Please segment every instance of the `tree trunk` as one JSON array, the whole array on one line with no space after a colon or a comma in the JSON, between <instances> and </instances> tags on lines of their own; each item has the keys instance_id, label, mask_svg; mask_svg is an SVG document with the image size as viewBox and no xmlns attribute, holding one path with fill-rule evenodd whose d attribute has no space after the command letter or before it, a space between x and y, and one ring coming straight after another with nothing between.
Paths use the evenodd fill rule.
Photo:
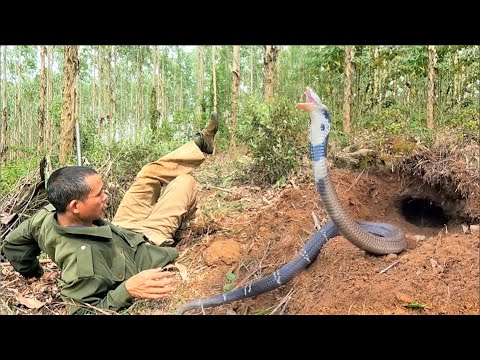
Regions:
<instances>
[{"instance_id":1,"label":"tree trunk","mask_svg":"<svg viewBox=\"0 0 480 360\"><path fill-rule=\"evenodd\" d=\"M266 49L265 53L264 64L264 100L267 101L273 97L274 93L274 83L275 67L278 55L279 50L278 46L268 45L264 47Z\"/></svg>"},{"instance_id":2,"label":"tree trunk","mask_svg":"<svg viewBox=\"0 0 480 360\"><path fill-rule=\"evenodd\" d=\"M353 59L354 53L353 46L345 46L345 64L344 91L343 114L343 129L346 134L350 134L351 130L351 112L352 90L352 85L351 80L353 72Z\"/></svg>"},{"instance_id":3,"label":"tree trunk","mask_svg":"<svg viewBox=\"0 0 480 360\"><path fill-rule=\"evenodd\" d=\"M5 164L7 159L7 154L8 148L7 141L7 93L6 70L6 50L7 50L6 46L3 46L3 50L2 73L2 120L1 133L0 156L0 164ZM0 49L2 48L0 45Z\"/></svg>"},{"instance_id":4,"label":"tree trunk","mask_svg":"<svg viewBox=\"0 0 480 360\"><path fill-rule=\"evenodd\" d=\"M168 106L168 95L166 83L165 70L165 59L163 55L162 58L162 70L161 77L162 97L162 121L166 121L167 120Z\"/></svg>"},{"instance_id":5,"label":"tree trunk","mask_svg":"<svg viewBox=\"0 0 480 360\"><path fill-rule=\"evenodd\" d=\"M112 116L111 109L111 88L112 90L111 81L111 46L108 46L106 53L106 78L104 90L105 90L105 94L104 98L105 104L106 110L105 108L106 118L106 129L108 142L110 145L112 140L111 135L111 120Z\"/></svg>"},{"instance_id":6,"label":"tree trunk","mask_svg":"<svg viewBox=\"0 0 480 360\"><path fill-rule=\"evenodd\" d=\"M137 85L136 98L137 108L136 106L137 112L137 136L140 136L142 132L142 118L143 114L142 110L143 106L142 99L143 96L142 83L143 47L139 45L137 56Z\"/></svg>"},{"instance_id":7,"label":"tree trunk","mask_svg":"<svg viewBox=\"0 0 480 360\"><path fill-rule=\"evenodd\" d=\"M97 87L97 96L98 94L97 103L97 110L99 126L99 133L100 139L103 139L105 119L103 108L102 100L103 90L102 83L103 85L104 72L102 54L102 47L98 45L97 57L98 55L97 64L98 62L97 71L97 80L98 78Z\"/></svg>"},{"instance_id":8,"label":"tree trunk","mask_svg":"<svg viewBox=\"0 0 480 360\"><path fill-rule=\"evenodd\" d=\"M155 46L154 51L156 61L155 62L155 77L154 84L156 91L156 105L155 103L157 113L158 115L158 121L157 126L161 128L163 115L162 112L162 101L161 80L161 76L160 69L161 61L160 48L159 46Z\"/></svg>"},{"instance_id":9,"label":"tree trunk","mask_svg":"<svg viewBox=\"0 0 480 360\"><path fill-rule=\"evenodd\" d=\"M454 63L453 70L453 103L455 106L458 102L458 85L459 81L458 70L458 53L459 52L455 51L454 60L453 65Z\"/></svg>"},{"instance_id":10,"label":"tree trunk","mask_svg":"<svg viewBox=\"0 0 480 360\"><path fill-rule=\"evenodd\" d=\"M46 75L45 66L46 46L41 46L40 53L40 91L38 113L38 143L37 154L41 156L45 148L44 142L45 124L45 103L47 82Z\"/></svg>"},{"instance_id":11,"label":"tree trunk","mask_svg":"<svg viewBox=\"0 0 480 360\"><path fill-rule=\"evenodd\" d=\"M213 109L216 113L217 111L217 97L216 78L216 46L213 46L212 51L212 72L213 92Z\"/></svg>"},{"instance_id":12,"label":"tree trunk","mask_svg":"<svg viewBox=\"0 0 480 360\"><path fill-rule=\"evenodd\" d=\"M22 95L21 82L20 67L20 63L18 60L15 64L15 73L16 83L14 87L15 91L16 98L15 105L15 123L19 124L18 138L19 142L15 145L26 146L25 137L26 139L27 132L25 131L24 112L22 108ZM15 55L17 59L20 59L20 51L19 46L15 46ZM22 151L20 151L19 155L20 159L25 157L25 153Z\"/></svg>"},{"instance_id":13,"label":"tree trunk","mask_svg":"<svg viewBox=\"0 0 480 360\"><path fill-rule=\"evenodd\" d=\"M174 82L179 86L175 87L175 91L177 91L176 100L177 98L178 105L177 109L181 111L183 110L183 75L182 67L183 59L182 52L181 48L177 46L177 59L175 68L177 69L176 76L177 74L177 80Z\"/></svg>"},{"instance_id":14,"label":"tree trunk","mask_svg":"<svg viewBox=\"0 0 480 360\"><path fill-rule=\"evenodd\" d=\"M46 114L45 137L45 149L48 154L53 148L53 126L50 114L49 108L51 104L52 100L52 60L53 46L47 46L46 57L47 57L46 74L46 83L47 87L46 92L46 99L47 107Z\"/></svg>"},{"instance_id":15,"label":"tree trunk","mask_svg":"<svg viewBox=\"0 0 480 360\"><path fill-rule=\"evenodd\" d=\"M73 148L75 120L75 110L76 90L75 86L77 76L79 72L78 46L65 46L64 53L64 58L62 80L62 100L61 123L60 150L59 158L60 166L64 166L68 161Z\"/></svg>"},{"instance_id":16,"label":"tree trunk","mask_svg":"<svg viewBox=\"0 0 480 360\"><path fill-rule=\"evenodd\" d=\"M93 53L92 56L92 63L91 70L92 68L91 81L91 112L92 118L95 122L98 117L97 118L96 111L96 68L95 63L93 57ZM98 134L99 132L100 134L100 128L99 130Z\"/></svg>"},{"instance_id":17,"label":"tree trunk","mask_svg":"<svg viewBox=\"0 0 480 360\"><path fill-rule=\"evenodd\" d=\"M372 106L376 106L376 104L378 104L377 98L378 94L378 68L378 63L379 51L378 47L375 47L374 51L373 60L373 67L374 65L373 72L373 80L372 101Z\"/></svg>"},{"instance_id":18,"label":"tree trunk","mask_svg":"<svg viewBox=\"0 0 480 360\"><path fill-rule=\"evenodd\" d=\"M204 93L204 64L205 62L204 47L200 46L198 48L197 72L196 100L195 105L195 122L198 126L201 122L202 114L202 105Z\"/></svg>"},{"instance_id":19,"label":"tree trunk","mask_svg":"<svg viewBox=\"0 0 480 360\"><path fill-rule=\"evenodd\" d=\"M240 46L236 45L238 46L233 46L233 59L232 70L233 74L232 95L231 125L231 135L230 144L232 149L234 149L236 145L237 116L238 110L239 87L240 85Z\"/></svg>"},{"instance_id":20,"label":"tree trunk","mask_svg":"<svg viewBox=\"0 0 480 360\"><path fill-rule=\"evenodd\" d=\"M435 93L436 66L436 46L429 46L428 49L429 56L428 75L428 88L427 111L427 129L433 129L434 125L434 115Z\"/></svg>"},{"instance_id":21,"label":"tree trunk","mask_svg":"<svg viewBox=\"0 0 480 360\"><path fill-rule=\"evenodd\" d=\"M254 93L254 81L253 83L254 75L253 61L254 55L254 46L251 46L250 50L250 95L253 95Z\"/></svg>"},{"instance_id":22,"label":"tree trunk","mask_svg":"<svg viewBox=\"0 0 480 360\"><path fill-rule=\"evenodd\" d=\"M116 100L118 91L117 90L118 73L117 60L117 46L113 46L113 78L111 88L111 129L112 137L114 141L116 140L118 115L117 112L117 102Z\"/></svg>"}]
</instances>

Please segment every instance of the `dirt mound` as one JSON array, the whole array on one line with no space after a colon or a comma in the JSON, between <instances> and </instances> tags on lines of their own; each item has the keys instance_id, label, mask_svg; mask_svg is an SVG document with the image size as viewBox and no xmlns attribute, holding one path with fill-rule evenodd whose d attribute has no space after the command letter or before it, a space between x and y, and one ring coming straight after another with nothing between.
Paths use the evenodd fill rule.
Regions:
<instances>
[{"instance_id":1,"label":"dirt mound","mask_svg":"<svg viewBox=\"0 0 480 360\"><path fill-rule=\"evenodd\" d=\"M307 269L286 284L272 291L255 297L204 310L208 314L399 314L479 314L479 235L465 234L456 219L450 219L446 226L434 227L419 227L407 221L401 211L401 199L412 190L396 175L388 172L374 173L360 172L354 173L344 170L334 170L331 175L342 204L352 218L392 223L400 227L407 235L407 249L398 255L378 256L368 255L341 236L333 238L325 245L316 261ZM222 292L228 280L226 274L231 273L235 275L234 287L243 285L269 274L297 255L314 230L313 211L322 222L328 220L314 185L307 183L300 186L288 186L278 194L278 198L258 210L246 211L238 216L222 219L220 230L209 236L209 243L197 242L195 263L187 261L192 277L185 285L182 294L170 306L174 307L188 299L210 296ZM237 241L241 249L241 260L231 266L220 261L211 266L206 265L201 255L206 252L211 244L224 240ZM241 231L232 236L239 227Z\"/></svg>"},{"instance_id":2,"label":"dirt mound","mask_svg":"<svg viewBox=\"0 0 480 360\"><path fill-rule=\"evenodd\" d=\"M468 138L458 142L444 141L429 149L425 148L402 162L399 167L401 172L405 174L410 174L445 193L453 200L458 201L457 207L463 211L471 221L480 221L480 157L478 140L474 138Z\"/></svg>"}]
</instances>

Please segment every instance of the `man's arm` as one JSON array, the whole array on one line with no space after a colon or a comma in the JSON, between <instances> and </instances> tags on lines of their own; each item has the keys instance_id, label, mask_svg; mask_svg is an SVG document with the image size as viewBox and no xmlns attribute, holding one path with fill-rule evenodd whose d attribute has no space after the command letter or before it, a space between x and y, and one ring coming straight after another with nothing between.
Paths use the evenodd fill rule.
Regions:
<instances>
[{"instance_id":1,"label":"man's arm","mask_svg":"<svg viewBox=\"0 0 480 360\"><path fill-rule=\"evenodd\" d=\"M61 294L62 298L68 303L68 310L69 314L74 314L78 315L96 313L101 314L101 311L95 311L95 308L114 312L131 306L133 302L133 296L129 294L125 287L125 281L121 283L118 287L112 290L108 290L108 281L102 277L94 275L88 278L77 279L67 283L62 283Z\"/></svg>"},{"instance_id":2,"label":"man's arm","mask_svg":"<svg viewBox=\"0 0 480 360\"><path fill-rule=\"evenodd\" d=\"M175 290L174 284L174 272L162 271L161 267L142 271L123 282L113 290L108 290L108 281L100 276L96 275L86 278L81 278L62 285L61 295L69 304L68 310L70 314L74 314L78 315L82 314L103 313L100 311L95 311L95 308L113 311L117 311L128 307L132 305L134 297L148 299L159 299L167 297ZM70 299L74 300L74 302L68 301Z\"/></svg>"},{"instance_id":3,"label":"man's arm","mask_svg":"<svg viewBox=\"0 0 480 360\"><path fill-rule=\"evenodd\" d=\"M44 272L37 258L41 251L41 250L31 230L32 217L22 223L5 238L4 254L16 271L17 271L23 276L27 278L34 277L40 278Z\"/></svg>"}]
</instances>

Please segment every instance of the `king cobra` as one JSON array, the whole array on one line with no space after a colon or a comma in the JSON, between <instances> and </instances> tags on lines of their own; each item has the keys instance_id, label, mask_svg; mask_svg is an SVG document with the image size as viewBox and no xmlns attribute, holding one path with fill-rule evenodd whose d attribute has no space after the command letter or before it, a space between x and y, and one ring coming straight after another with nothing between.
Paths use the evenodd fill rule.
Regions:
<instances>
[{"instance_id":1,"label":"king cobra","mask_svg":"<svg viewBox=\"0 0 480 360\"><path fill-rule=\"evenodd\" d=\"M312 89L307 87L305 94L307 102L296 104L297 108L308 111L310 119L310 154L312 161L315 184L330 220L308 240L297 257L285 264L276 271L252 283L225 293L202 299L198 299L187 303L179 309L177 313L182 314L192 309L213 307L261 294L272 290L286 283L302 270L309 266L316 258L324 244L331 238L341 234L353 244L369 253L380 255L402 252L407 246L403 232L398 228L390 224L352 220L341 206L329 178L327 160L327 151L328 139L331 123L330 111L321 101L319 97Z\"/></svg>"}]
</instances>

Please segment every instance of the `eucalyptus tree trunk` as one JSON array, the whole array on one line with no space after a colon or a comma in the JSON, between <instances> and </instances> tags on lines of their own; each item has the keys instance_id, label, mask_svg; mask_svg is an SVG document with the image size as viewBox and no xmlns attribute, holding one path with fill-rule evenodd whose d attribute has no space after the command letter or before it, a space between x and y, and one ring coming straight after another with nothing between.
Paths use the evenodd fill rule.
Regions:
<instances>
[{"instance_id":1,"label":"eucalyptus tree trunk","mask_svg":"<svg viewBox=\"0 0 480 360\"><path fill-rule=\"evenodd\" d=\"M350 134L351 130L351 113L352 91L352 82L351 82L353 74L353 61L354 51L353 46L345 46L345 62L344 85L344 89L343 112L343 129L346 134Z\"/></svg>"},{"instance_id":2,"label":"eucalyptus tree trunk","mask_svg":"<svg viewBox=\"0 0 480 360\"><path fill-rule=\"evenodd\" d=\"M18 60L15 64L15 73L16 83L14 87L15 91L15 99L16 97L15 106L15 123L18 124L17 140L16 145L25 146L25 138L26 136L24 118L24 112L22 108L22 93L21 84L20 63ZM21 47L17 46L15 48L15 58L20 59L19 48ZM19 151L19 157L24 159L24 153Z\"/></svg>"},{"instance_id":3,"label":"eucalyptus tree trunk","mask_svg":"<svg viewBox=\"0 0 480 360\"><path fill-rule=\"evenodd\" d=\"M429 46L428 49L429 56L428 71L428 82L427 115L427 129L433 129L434 125L434 115L435 93L436 66L437 55L436 57L436 46Z\"/></svg>"},{"instance_id":4,"label":"eucalyptus tree trunk","mask_svg":"<svg viewBox=\"0 0 480 360\"><path fill-rule=\"evenodd\" d=\"M63 71L62 78L62 100L61 123L60 148L59 160L60 166L64 166L67 162L71 154L73 148L74 136L75 119L76 81L79 71L78 46L65 46L64 53Z\"/></svg>"},{"instance_id":5,"label":"eucalyptus tree trunk","mask_svg":"<svg viewBox=\"0 0 480 360\"><path fill-rule=\"evenodd\" d=\"M7 93L6 70L6 48L4 45L3 50L2 73L2 120L1 133L0 156L0 164L5 164L7 159L8 144L7 143ZM0 49L2 48L0 45Z\"/></svg>"},{"instance_id":6,"label":"eucalyptus tree trunk","mask_svg":"<svg viewBox=\"0 0 480 360\"><path fill-rule=\"evenodd\" d=\"M179 83L178 92L178 107L180 111L182 111L184 106L183 101L183 81L184 73L182 70L182 64L184 60L183 59L182 53L180 49L177 50L179 50L177 54L177 61L178 73L179 78L178 85Z\"/></svg>"},{"instance_id":7,"label":"eucalyptus tree trunk","mask_svg":"<svg viewBox=\"0 0 480 360\"><path fill-rule=\"evenodd\" d=\"M378 63L379 51L378 47L375 47L374 50L373 60L374 65L373 72L373 80L372 101L372 106L374 106L378 103L377 99L378 93Z\"/></svg>"},{"instance_id":8,"label":"eucalyptus tree trunk","mask_svg":"<svg viewBox=\"0 0 480 360\"><path fill-rule=\"evenodd\" d=\"M198 46L197 74L196 98L195 107L195 122L198 126L201 122L202 114L202 105L204 93L204 74L205 52L203 46Z\"/></svg>"},{"instance_id":9,"label":"eucalyptus tree trunk","mask_svg":"<svg viewBox=\"0 0 480 360\"><path fill-rule=\"evenodd\" d=\"M160 68L161 62L160 47L156 45L154 49L155 58L154 85L156 92L156 103L155 105L158 116L158 128L162 125L163 114L162 109L162 94L161 77Z\"/></svg>"},{"instance_id":10,"label":"eucalyptus tree trunk","mask_svg":"<svg viewBox=\"0 0 480 360\"><path fill-rule=\"evenodd\" d=\"M162 91L161 89L162 95L162 121L166 121L167 119L168 105L168 97L166 81L165 72L165 59L163 55L162 58L162 66L161 81Z\"/></svg>"},{"instance_id":11,"label":"eucalyptus tree trunk","mask_svg":"<svg viewBox=\"0 0 480 360\"><path fill-rule=\"evenodd\" d=\"M217 97L216 78L216 46L213 46L212 51L212 72L213 92L213 109L216 113L217 109Z\"/></svg>"},{"instance_id":12,"label":"eucalyptus tree trunk","mask_svg":"<svg viewBox=\"0 0 480 360\"><path fill-rule=\"evenodd\" d=\"M455 51L453 65L453 74L454 72L453 79L453 103L454 105L458 103L458 85L459 81L458 70L458 51Z\"/></svg>"},{"instance_id":13,"label":"eucalyptus tree trunk","mask_svg":"<svg viewBox=\"0 0 480 360\"><path fill-rule=\"evenodd\" d=\"M278 55L279 50L278 46L270 45L265 46L264 71L264 100L267 101L273 97L274 93L274 83L275 67Z\"/></svg>"},{"instance_id":14,"label":"eucalyptus tree trunk","mask_svg":"<svg viewBox=\"0 0 480 360\"><path fill-rule=\"evenodd\" d=\"M253 83L254 75L253 61L254 55L254 46L251 46L250 49L250 95L253 95L254 93L254 81Z\"/></svg>"},{"instance_id":15,"label":"eucalyptus tree trunk","mask_svg":"<svg viewBox=\"0 0 480 360\"><path fill-rule=\"evenodd\" d=\"M232 148L235 148L236 144L237 117L238 109L239 88L240 84L240 46L236 45L238 46L233 46L233 59L232 70L233 74L232 95L231 125L231 135L230 144Z\"/></svg>"},{"instance_id":16,"label":"eucalyptus tree trunk","mask_svg":"<svg viewBox=\"0 0 480 360\"><path fill-rule=\"evenodd\" d=\"M106 97L107 113L106 117L107 121L106 127L107 129L108 143L111 144L113 140L113 135L114 135L112 127L113 118L114 116L113 111L114 105L114 101L113 88L114 90L112 70L113 46L109 46L107 50L107 66L106 93Z\"/></svg>"},{"instance_id":17,"label":"eucalyptus tree trunk","mask_svg":"<svg viewBox=\"0 0 480 360\"><path fill-rule=\"evenodd\" d=\"M142 113L143 104L142 100L143 96L142 83L143 51L143 47L139 45L137 55L137 81L136 102L137 108L136 106L137 126L137 136L142 134L142 121L143 111Z\"/></svg>"},{"instance_id":18,"label":"eucalyptus tree trunk","mask_svg":"<svg viewBox=\"0 0 480 360\"><path fill-rule=\"evenodd\" d=\"M47 52L46 81L47 85L46 94L46 101L49 106L52 102L52 96L53 78L52 74L53 62L53 46L47 46ZM50 112L47 105L46 118L45 137L46 151L49 152L53 149L53 121L50 115Z\"/></svg>"},{"instance_id":19,"label":"eucalyptus tree trunk","mask_svg":"<svg viewBox=\"0 0 480 360\"><path fill-rule=\"evenodd\" d=\"M38 112L38 143L37 154L40 155L43 153L45 146L44 142L45 124L45 102L47 87L47 83L45 66L46 46L40 46L40 90Z\"/></svg>"},{"instance_id":20,"label":"eucalyptus tree trunk","mask_svg":"<svg viewBox=\"0 0 480 360\"><path fill-rule=\"evenodd\" d=\"M110 98L111 104L111 131L113 140L116 140L117 128L118 117L117 110L117 100L116 102L117 94L118 68L117 63L117 57L118 55L117 50L117 46L112 46L113 68L113 78L111 86Z\"/></svg>"},{"instance_id":21,"label":"eucalyptus tree trunk","mask_svg":"<svg viewBox=\"0 0 480 360\"><path fill-rule=\"evenodd\" d=\"M97 85L97 109L99 128L99 135L101 139L103 137L104 129L105 118L103 108L103 92L102 83L103 85L104 72L102 54L102 47L98 45L97 54L97 80L98 78Z\"/></svg>"}]
</instances>

